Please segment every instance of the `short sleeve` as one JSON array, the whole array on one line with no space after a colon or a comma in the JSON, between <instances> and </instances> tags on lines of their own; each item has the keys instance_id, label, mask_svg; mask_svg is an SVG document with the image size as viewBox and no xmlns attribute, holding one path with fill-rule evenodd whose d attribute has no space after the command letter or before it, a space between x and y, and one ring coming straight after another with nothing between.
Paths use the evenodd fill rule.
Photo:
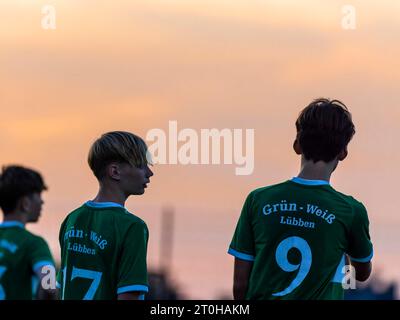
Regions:
<instances>
[{"instance_id":1,"label":"short sleeve","mask_svg":"<svg viewBox=\"0 0 400 320\"><path fill-rule=\"evenodd\" d=\"M247 261L254 261L255 257L254 239L251 219L252 213L252 207L253 197L251 192L246 199L239 219L229 248L228 253L239 259Z\"/></svg>"},{"instance_id":2,"label":"short sleeve","mask_svg":"<svg viewBox=\"0 0 400 320\"><path fill-rule=\"evenodd\" d=\"M369 231L369 222L367 212L365 208L362 204L358 204L355 208L355 216L354 216L350 231L349 238L348 254L352 261L359 262L368 262L372 259L373 253L373 247L370 236Z\"/></svg>"},{"instance_id":3,"label":"short sleeve","mask_svg":"<svg viewBox=\"0 0 400 320\"><path fill-rule=\"evenodd\" d=\"M147 257L148 231L146 224L143 222L138 222L129 227L122 245L120 263L119 261L118 275L117 294L122 294L122 293L139 291L140 292L148 292L148 281L146 257Z\"/></svg>"},{"instance_id":4,"label":"short sleeve","mask_svg":"<svg viewBox=\"0 0 400 320\"><path fill-rule=\"evenodd\" d=\"M33 272L37 273L36 272L40 271L42 267L50 265L54 267L55 266L53 258L47 243L46 242L43 238L36 236L31 240L29 257L30 255L30 261L32 268Z\"/></svg>"}]
</instances>

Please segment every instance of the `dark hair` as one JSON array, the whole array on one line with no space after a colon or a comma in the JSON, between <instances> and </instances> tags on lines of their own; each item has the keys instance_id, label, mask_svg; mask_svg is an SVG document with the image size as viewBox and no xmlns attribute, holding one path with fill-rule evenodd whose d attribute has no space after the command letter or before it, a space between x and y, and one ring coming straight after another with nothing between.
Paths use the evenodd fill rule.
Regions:
<instances>
[{"instance_id":1,"label":"dark hair","mask_svg":"<svg viewBox=\"0 0 400 320\"><path fill-rule=\"evenodd\" d=\"M104 134L94 142L90 149L88 157L88 163L94 174L100 181L104 176L106 167L112 162L128 163L136 167L141 167L151 162L150 156L147 151L147 146L143 139L133 133L120 131L115 131L113 132L109 132Z\"/></svg>"},{"instance_id":2,"label":"dark hair","mask_svg":"<svg viewBox=\"0 0 400 320\"><path fill-rule=\"evenodd\" d=\"M15 210L19 199L25 196L27 196L47 190L47 186L44 183L42 176L36 171L24 167L12 165L14 166L3 166L0 178L0 206L4 213L5 214L9 213Z\"/></svg>"},{"instance_id":3,"label":"dark hair","mask_svg":"<svg viewBox=\"0 0 400 320\"><path fill-rule=\"evenodd\" d=\"M346 106L340 100L331 100L323 98L319 98L310 103L300 114L296 122L297 136L297 140L301 148L303 154L307 160L330 162L336 158L346 147L355 133L355 129L351 115Z\"/></svg>"}]
</instances>

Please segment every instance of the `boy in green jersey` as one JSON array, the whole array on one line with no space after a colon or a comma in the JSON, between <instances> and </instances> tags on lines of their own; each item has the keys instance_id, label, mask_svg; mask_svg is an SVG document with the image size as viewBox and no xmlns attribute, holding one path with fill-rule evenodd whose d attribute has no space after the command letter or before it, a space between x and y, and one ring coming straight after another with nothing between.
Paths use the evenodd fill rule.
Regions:
<instances>
[{"instance_id":1,"label":"boy in green jersey","mask_svg":"<svg viewBox=\"0 0 400 320\"><path fill-rule=\"evenodd\" d=\"M34 223L38 221L40 215L43 202L41 194L46 188L43 179L39 173L33 170L19 166L9 166L3 167L0 177L0 206L4 215L3 221L0 225L0 300L56 299L54 261L46 241L42 238L31 233L24 228L27 223ZM37 284L32 288L33 283Z\"/></svg>"},{"instance_id":2,"label":"boy in green jersey","mask_svg":"<svg viewBox=\"0 0 400 320\"><path fill-rule=\"evenodd\" d=\"M61 269L58 275L58 285L60 289L61 299L86 300L105 300L118 299L123 300L144 299L144 295L148 290L148 284L146 258L149 233L145 222L125 209L125 202L130 195L142 195L153 173L148 166L147 153L147 146L141 138L131 133L118 131L104 134L93 144L90 150L88 160L89 165L99 182L99 190L97 196L91 201L87 202L67 216L61 227L59 237L61 249Z\"/></svg>"},{"instance_id":3,"label":"boy in green jersey","mask_svg":"<svg viewBox=\"0 0 400 320\"><path fill-rule=\"evenodd\" d=\"M356 280L366 281L371 272L371 262L373 251L369 233L369 223L365 206L352 197L336 191L330 184L330 177L340 161L344 160L348 154L347 146L355 132L351 116L345 105L338 100L317 99L307 106L300 114L296 122L297 136L293 145L295 152L301 156L301 170L297 177L282 183L257 189L249 194L244 204L228 253L235 257L233 294L235 299L343 299L344 293L346 262L348 256L354 269Z\"/></svg>"}]
</instances>

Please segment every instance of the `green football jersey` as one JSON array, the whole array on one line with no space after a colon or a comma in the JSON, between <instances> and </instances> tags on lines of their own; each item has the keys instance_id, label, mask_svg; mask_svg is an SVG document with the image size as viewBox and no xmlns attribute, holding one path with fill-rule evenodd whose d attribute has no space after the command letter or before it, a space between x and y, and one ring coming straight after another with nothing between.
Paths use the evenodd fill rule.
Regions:
<instances>
[{"instance_id":1,"label":"green football jersey","mask_svg":"<svg viewBox=\"0 0 400 320\"><path fill-rule=\"evenodd\" d=\"M118 294L129 292L141 292L140 298L144 299L144 293L148 292L148 281L146 260L148 239L149 235L147 226L143 220L130 213L121 205L110 202L101 203L89 201L68 215L61 227L59 238L61 249L61 267L57 280L61 293L61 299L86 300L109 300L116 299Z\"/></svg>"},{"instance_id":2,"label":"green football jersey","mask_svg":"<svg viewBox=\"0 0 400 320\"><path fill-rule=\"evenodd\" d=\"M353 198L338 192L331 187L327 181L293 178L293 179L276 185L256 189L248 195L241 213L228 253L242 260L253 261L253 266L250 276L246 299L343 299L344 293L342 282L344 276L345 254L349 255L354 262L367 262L372 259L373 251L369 233L369 222L365 207Z\"/></svg>"},{"instance_id":3,"label":"green football jersey","mask_svg":"<svg viewBox=\"0 0 400 320\"><path fill-rule=\"evenodd\" d=\"M38 282L33 281L37 273L41 272L43 266L50 266L54 267L54 261L46 241L42 238L27 231L22 223L15 221L8 221L0 224L0 300L31 300L34 296L37 287L32 288L32 284Z\"/></svg>"}]
</instances>

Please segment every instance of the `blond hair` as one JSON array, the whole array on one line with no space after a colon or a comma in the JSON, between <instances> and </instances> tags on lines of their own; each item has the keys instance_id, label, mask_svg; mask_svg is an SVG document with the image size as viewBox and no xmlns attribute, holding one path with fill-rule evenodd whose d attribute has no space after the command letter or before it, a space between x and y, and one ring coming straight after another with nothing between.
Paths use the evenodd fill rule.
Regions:
<instances>
[{"instance_id":1,"label":"blond hair","mask_svg":"<svg viewBox=\"0 0 400 320\"><path fill-rule=\"evenodd\" d=\"M147 146L143 139L130 132L116 131L112 131L104 134L94 142L89 151L88 160L89 165L94 174L98 179L102 179L104 176L106 167L112 162L121 162L128 163L136 167L141 167L150 163Z\"/></svg>"}]
</instances>

